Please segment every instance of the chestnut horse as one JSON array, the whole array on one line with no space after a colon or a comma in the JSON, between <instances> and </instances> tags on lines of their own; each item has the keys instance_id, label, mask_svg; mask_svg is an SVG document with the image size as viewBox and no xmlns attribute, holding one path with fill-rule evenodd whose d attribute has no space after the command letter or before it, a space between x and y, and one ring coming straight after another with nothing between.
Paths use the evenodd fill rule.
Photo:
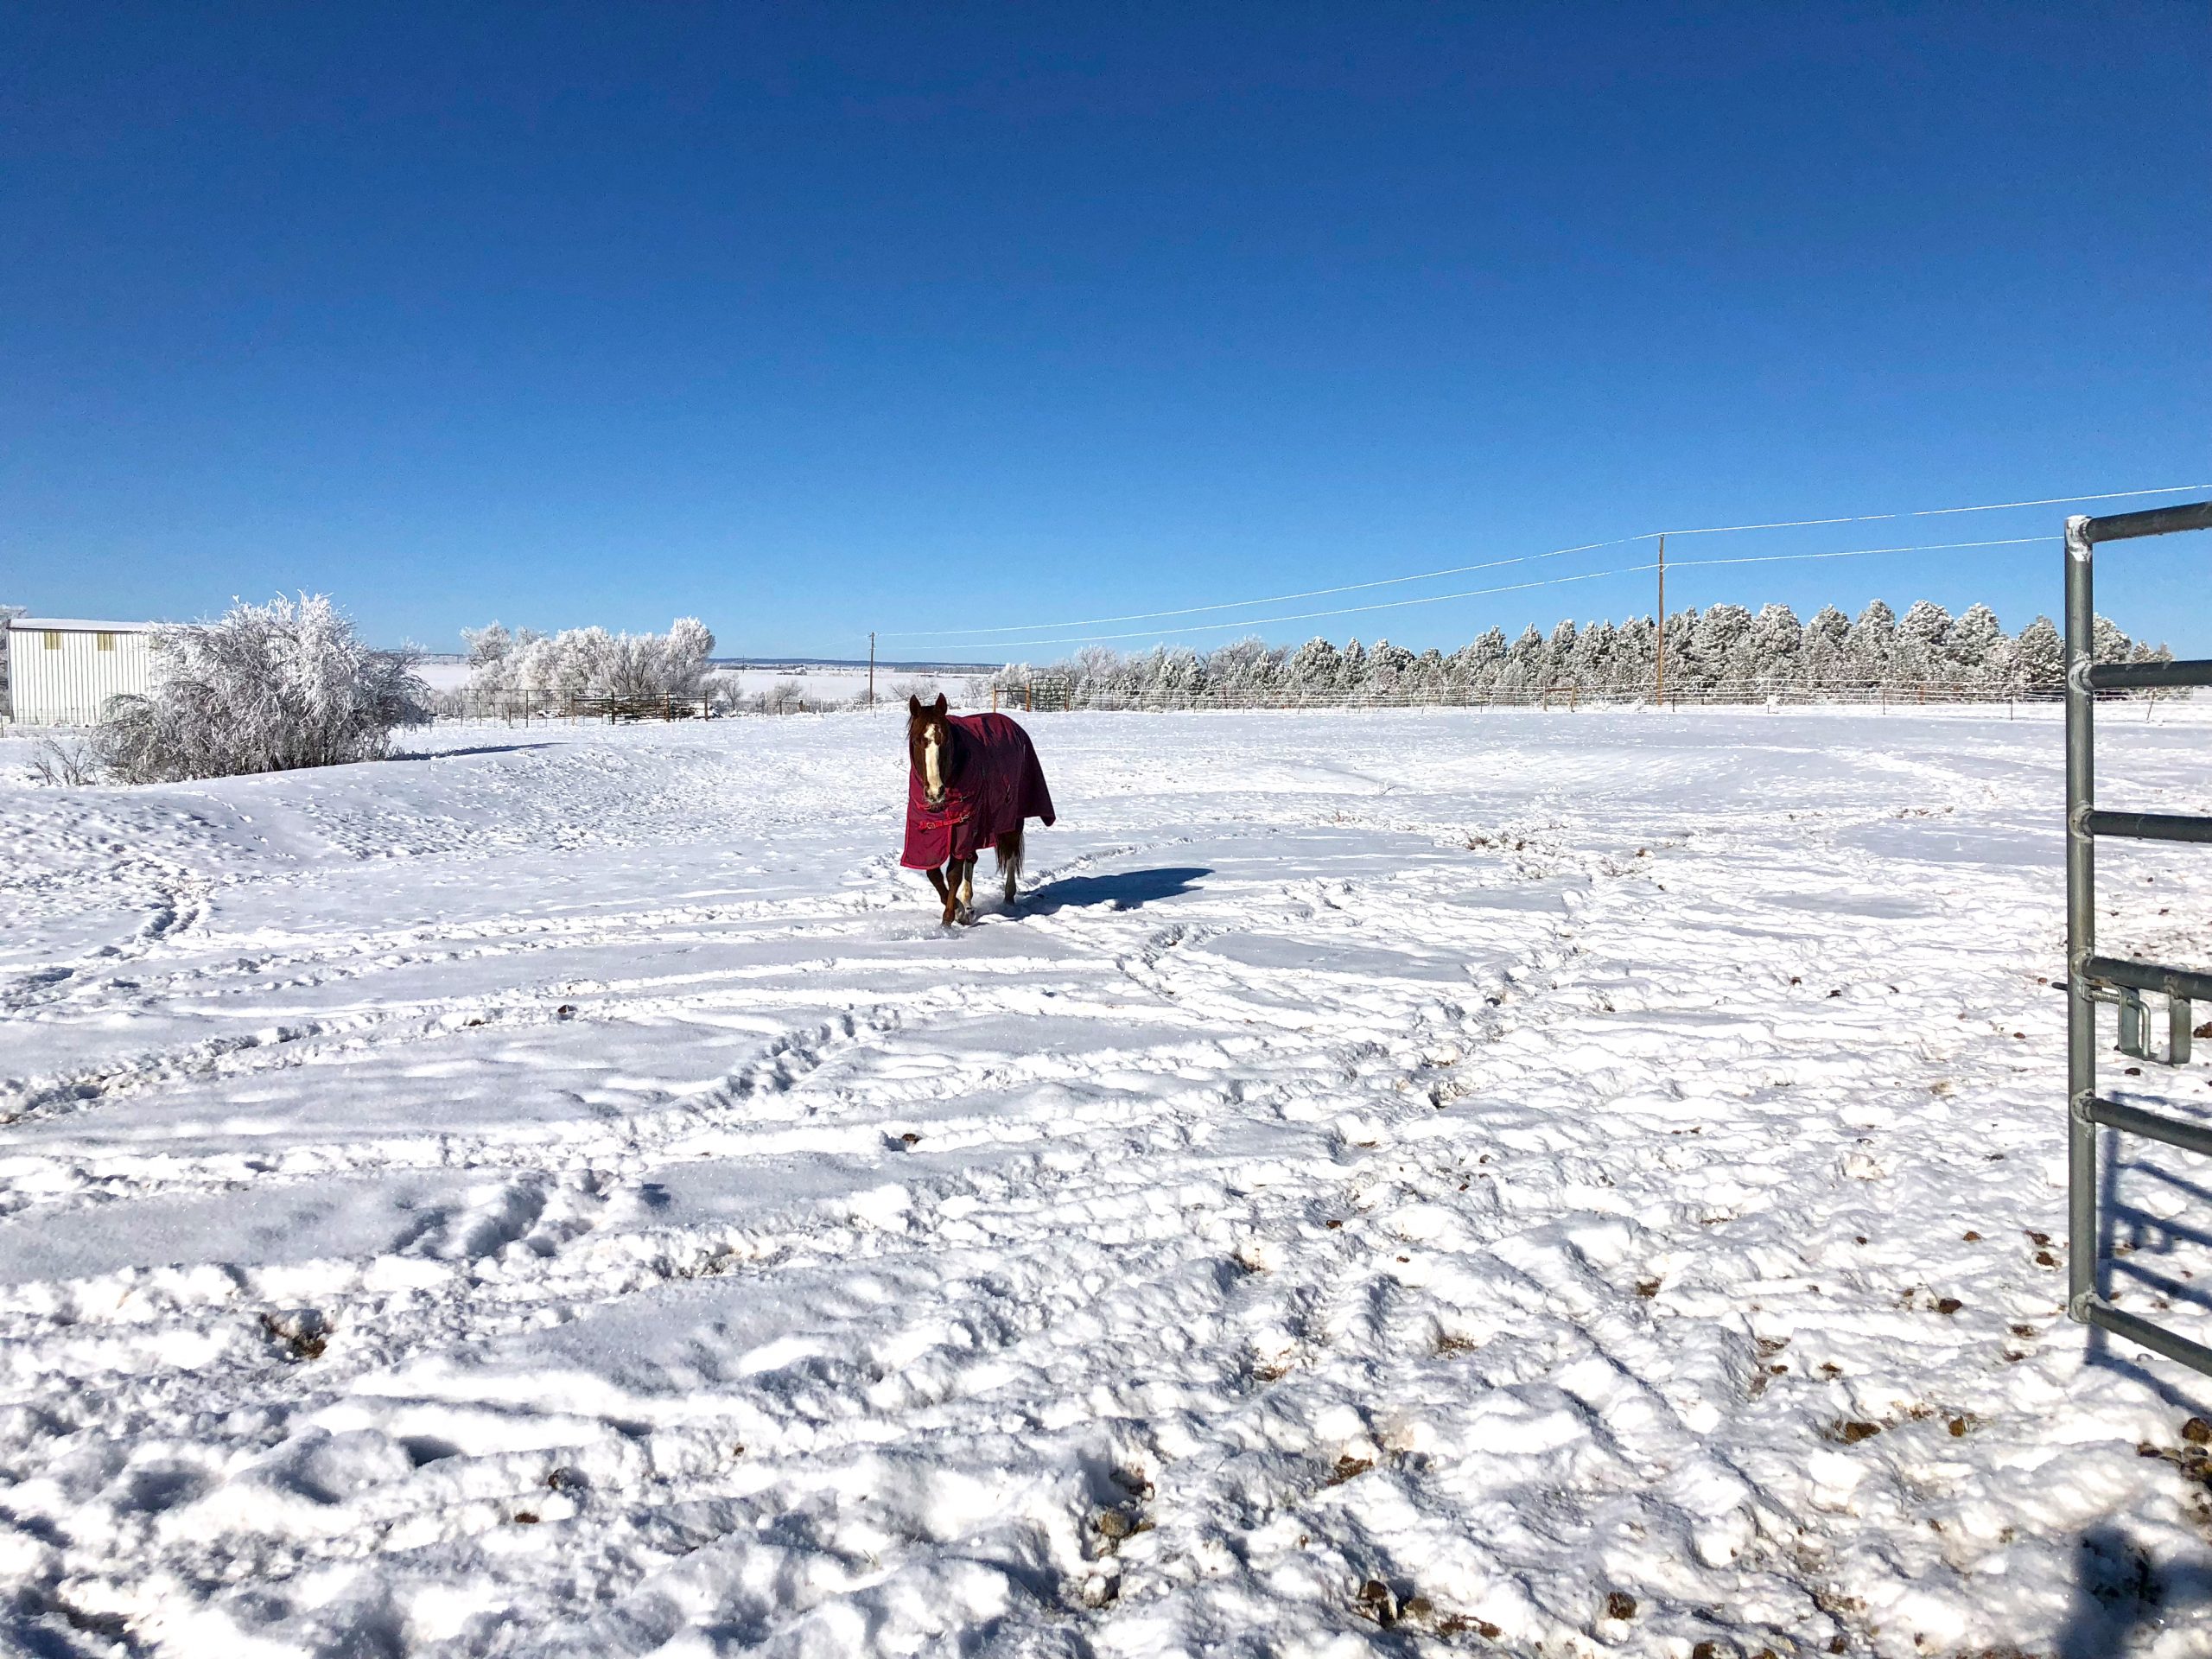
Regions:
<instances>
[{"instance_id":1,"label":"chestnut horse","mask_svg":"<svg viewBox=\"0 0 2212 1659\"><path fill-rule=\"evenodd\" d=\"M973 922L972 882L978 853L986 843L994 849L1007 906L1014 904L1025 851L1024 822L1034 817L1049 827L1056 817L1043 772L1028 734L1009 717L995 713L951 717L941 693L930 706L910 696L907 734L911 775L902 867L925 871L943 905L942 925Z\"/></svg>"}]
</instances>

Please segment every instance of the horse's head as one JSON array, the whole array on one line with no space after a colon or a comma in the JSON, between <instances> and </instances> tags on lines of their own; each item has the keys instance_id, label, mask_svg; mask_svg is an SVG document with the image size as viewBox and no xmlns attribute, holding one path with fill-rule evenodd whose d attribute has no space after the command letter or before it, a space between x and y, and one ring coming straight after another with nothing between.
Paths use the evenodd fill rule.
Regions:
<instances>
[{"instance_id":1,"label":"horse's head","mask_svg":"<svg viewBox=\"0 0 2212 1659\"><path fill-rule=\"evenodd\" d=\"M932 704L924 705L917 696L910 696L907 740L912 772L924 782L925 803L932 809L943 806L954 767L952 731L949 718L947 698L941 692Z\"/></svg>"}]
</instances>

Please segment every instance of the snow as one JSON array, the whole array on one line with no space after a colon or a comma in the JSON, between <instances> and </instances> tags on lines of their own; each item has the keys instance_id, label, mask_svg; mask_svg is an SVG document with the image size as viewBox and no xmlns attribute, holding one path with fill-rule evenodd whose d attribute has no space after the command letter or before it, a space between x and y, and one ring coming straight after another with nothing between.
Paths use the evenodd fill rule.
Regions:
<instances>
[{"instance_id":1,"label":"snow","mask_svg":"<svg viewBox=\"0 0 2212 1659\"><path fill-rule=\"evenodd\" d=\"M896 868L906 759L887 715L612 728L445 728L387 763L137 790L32 788L18 742L0 742L0 1649L48 1654L1341 1654L1500 1649L1515 1654L2212 1653L2212 1503L2187 1419L2212 1414L2212 1383L2065 1321L2058 725L2039 714L1405 712L1034 717L1061 823L1033 833L1024 902L947 934L925 882ZM2212 1197L2192 1159L2132 1143L2112 1193L2116 1299L2204 1336ZM2212 957L2202 861L2168 848L2104 854L2108 947L2186 963ZM2101 798L2157 810L2212 810L2202 722L2171 706L2107 721ZM2128 1077L2107 1086L2201 1114L2212 1067Z\"/></svg>"}]
</instances>

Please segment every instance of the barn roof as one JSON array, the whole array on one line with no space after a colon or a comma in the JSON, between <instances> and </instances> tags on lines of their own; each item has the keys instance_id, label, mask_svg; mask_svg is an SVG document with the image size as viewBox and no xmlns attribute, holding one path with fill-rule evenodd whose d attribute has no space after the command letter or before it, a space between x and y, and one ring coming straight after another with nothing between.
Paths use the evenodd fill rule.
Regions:
<instances>
[{"instance_id":1,"label":"barn roof","mask_svg":"<svg viewBox=\"0 0 2212 1659\"><path fill-rule=\"evenodd\" d=\"M150 632L159 625L143 621L121 621L27 617L10 618L7 625L10 631L29 632L37 631L85 632Z\"/></svg>"}]
</instances>

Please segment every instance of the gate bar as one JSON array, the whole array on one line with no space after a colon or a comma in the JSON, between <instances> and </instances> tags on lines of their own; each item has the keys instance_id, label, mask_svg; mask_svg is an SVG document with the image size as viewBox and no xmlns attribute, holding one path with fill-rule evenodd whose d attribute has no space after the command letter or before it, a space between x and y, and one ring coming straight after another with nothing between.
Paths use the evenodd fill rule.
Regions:
<instances>
[{"instance_id":1,"label":"gate bar","mask_svg":"<svg viewBox=\"0 0 2212 1659\"><path fill-rule=\"evenodd\" d=\"M2155 992L2190 1001L2212 1001L2212 974L2169 968L2154 964L2093 957L2082 963L2081 969L2082 979Z\"/></svg>"},{"instance_id":2,"label":"gate bar","mask_svg":"<svg viewBox=\"0 0 2212 1659\"><path fill-rule=\"evenodd\" d=\"M2100 1297L2092 1295L2083 1306L2082 1321L2125 1338L2199 1371L2212 1375L2212 1348L2194 1342L2114 1306Z\"/></svg>"},{"instance_id":3,"label":"gate bar","mask_svg":"<svg viewBox=\"0 0 2212 1659\"><path fill-rule=\"evenodd\" d=\"M2069 536L2073 524L2080 524L2084 543L2089 544L2212 527L2212 500L2069 521Z\"/></svg>"},{"instance_id":4,"label":"gate bar","mask_svg":"<svg viewBox=\"0 0 2212 1659\"><path fill-rule=\"evenodd\" d=\"M2188 659L2168 662L2093 664L2088 671L2088 683L2094 690L2161 689L2212 685L2212 660Z\"/></svg>"},{"instance_id":5,"label":"gate bar","mask_svg":"<svg viewBox=\"0 0 2212 1659\"><path fill-rule=\"evenodd\" d=\"M2092 1121L2203 1155L2212 1156L2212 1126L2195 1123L2153 1113L2099 1096L2092 1096L2086 1108Z\"/></svg>"},{"instance_id":6,"label":"gate bar","mask_svg":"<svg viewBox=\"0 0 2212 1659\"><path fill-rule=\"evenodd\" d=\"M2188 842L2212 842L2212 817L2092 810L2083 815L2083 828L2088 835Z\"/></svg>"}]
</instances>

